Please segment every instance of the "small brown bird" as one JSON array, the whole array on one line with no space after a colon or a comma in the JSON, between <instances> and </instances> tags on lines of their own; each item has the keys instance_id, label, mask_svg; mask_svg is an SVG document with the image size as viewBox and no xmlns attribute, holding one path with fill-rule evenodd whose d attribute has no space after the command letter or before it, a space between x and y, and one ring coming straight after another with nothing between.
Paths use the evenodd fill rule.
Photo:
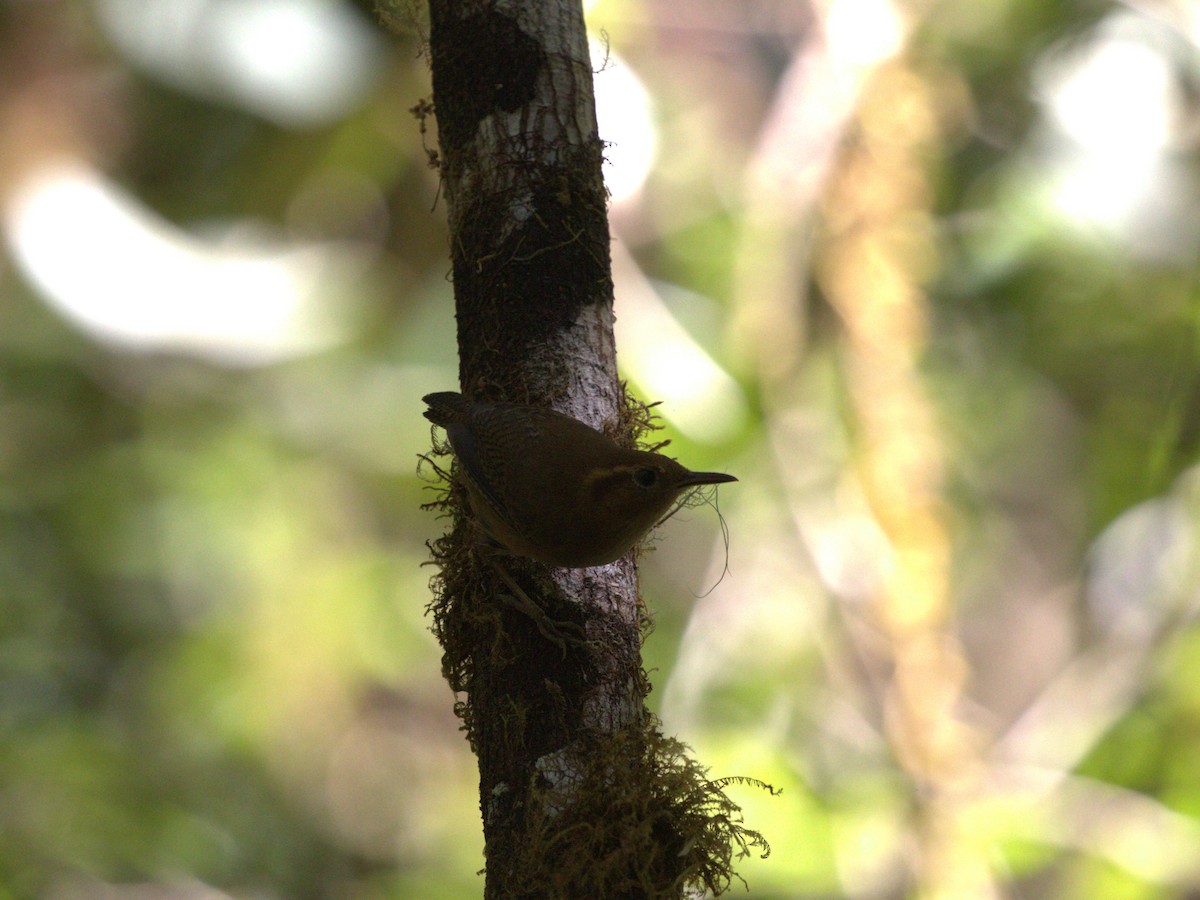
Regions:
<instances>
[{"instance_id":1,"label":"small brown bird","mask_svg":"<svg viewBox=\"0 0 1200 900\"><path fill-rule=\"evenodd\" d=\"M606 564L623 556L656 524L683 492L694 486L738 481L734 476L715 472L693 472L662 454L622 448L604 434L575 419L547 409L518 404L469 400L455 391L425 395L426 418L445 429L468 494L473 513L487 536L511 554L525 556L552 566L577 568Z\"/></svg>"}]
</instances>

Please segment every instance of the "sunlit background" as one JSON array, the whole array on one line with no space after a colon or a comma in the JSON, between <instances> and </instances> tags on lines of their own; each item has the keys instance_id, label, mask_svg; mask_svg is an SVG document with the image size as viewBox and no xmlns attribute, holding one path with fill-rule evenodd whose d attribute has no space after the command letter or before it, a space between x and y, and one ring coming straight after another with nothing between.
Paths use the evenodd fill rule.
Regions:
<instances>
[{"instance_id":1,"label":"sunlit background","mask_svg":"<svg viewBox=\"0 0 1200 900\"><path fill-rule=\"evenodd\" d=\"M679 458L742 477L719 494L731 536L727 556L713 509L693 508L663 527L643 566L643 591L657 623L645 649L655 712L716 776L749 775L784 789L781 797L731 789L774 853L740 865L752 898L1147 898L1200 896L1200 292L1200 1L1048 2L1041 0L598 0L587 8L611 201L620 365L633 390L659 407ZM457 386L444 205L425 152L437 142L408 111L431 92L417 22L397 14L398 35L379 27L371 3L336 0L9 0L0 3L0 792L0 897L477 898L482 862L476 775L427 624L427 540L445 524L417 509L429 496L415 465L430 439L419 396Z\"/></svg>"}]
</instances>

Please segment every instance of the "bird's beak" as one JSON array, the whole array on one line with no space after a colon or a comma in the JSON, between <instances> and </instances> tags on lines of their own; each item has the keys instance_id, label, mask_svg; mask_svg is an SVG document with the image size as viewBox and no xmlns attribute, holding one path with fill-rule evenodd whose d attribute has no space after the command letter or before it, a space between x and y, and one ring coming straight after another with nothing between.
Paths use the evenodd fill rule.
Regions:
<instances>
[{"instance_id":1,"label":"bird's beak","mask_svg":"<svg viewBox=\"0 0 1200 900\"><path fill-rule=\"evenodd\" d=\"M685 487L689 486L735 482L739 480L736 477L728 474L716 472L689 472L687 476L680 482L680 486Z\"/></svg>"}]
</instances>

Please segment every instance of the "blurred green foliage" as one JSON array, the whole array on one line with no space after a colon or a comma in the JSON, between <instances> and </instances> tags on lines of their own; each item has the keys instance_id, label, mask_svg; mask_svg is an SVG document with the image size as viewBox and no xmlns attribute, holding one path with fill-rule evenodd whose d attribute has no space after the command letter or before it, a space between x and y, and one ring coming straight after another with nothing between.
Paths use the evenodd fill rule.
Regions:
<instances>
[{"instance_id":1,"label":"blurred green foliage","mask_svg":"<svg viewBox=\"0 0 1200 900\"><path fill-rule=\"evenodd\" d=\"M478 897L482 856L474 771L426 624L426 542L442 525L417 509L428 496L415 460L429 440L417 397L455 386L454 333L443 208L411 107L430 94L418 34L385 35L361 4L324 3L356 23L370 75L336 113L300 124L270 117L189 56L168 76L154 39L121 40L106 2L4 3L0 63L15 76L0 88L0 185L7 245L0 263L0 897L199 896ZM919 382L937 416L954 632L968 666L956 713L972 732L973 788L955 796L955 865L981 868L998 896L1081 898L1193 896L1200 888L1200 699L1196 686L1200 415L1196 102L1197 10L1181 0L1140 12L1120 4L993 0L902 9L894 48L933 98L938 137L921 174L937 257L913 282L925 320ZM743 773L785 788L778 799L730 789L775 851L742 867L753 897L901 897L932 890L921 830L941 814L893 739L890 658L865 608L888 541L854 499L862 436L849 395L847 316L809 276L836 237L837 200L822 193L843 149L854 146L856 94L801 106L783 87L804 54L849 48L847 58L812 57L867 95L884 55L866 60L803 4L604 1L588 14L657 103L659 154L640 194L613 202L614 235L696 345L737 382L736 433L716 443L671 421L672 397L660 397L672 446L696 468L728 466L742 481L720 497L733 532L727 576L710 509L690 509L669 524L644 562L644 593L658 623L646 649L657 712L717 776ZM219 337L172 339L104 327L138 279L94 284L92 320L69 311L22 238L26 190L50 160L79 158L200 257L304 247L315 267L286 270L298 285L334 269L343 280L316 293L330 326L305 348L280 339L256 356ZM753 264L754 172L770 171L768 125L791 116L803 135L829 135L824 157L806 145L759 194L778 201L778 256ZM1124 80L1094 61L1113 48L1162 71L1164 92L1123 97ZM120 223L81 246L68 241L66 219L54 269L67 273L119 249ZM1113 121L1088 144L1081 108L1054 104L1092 77ZM1114 147L1139 105L1164 122L1159 145ZM184 303L166 268L143 318ZM761 297L744 285L778 270L788 290ZM811 165L824 175L785 198L784 180ZM621 357L636 390L647 360ZM259 313L252 296L238 310L248 323Z\"/></svg>"}]
</instances>

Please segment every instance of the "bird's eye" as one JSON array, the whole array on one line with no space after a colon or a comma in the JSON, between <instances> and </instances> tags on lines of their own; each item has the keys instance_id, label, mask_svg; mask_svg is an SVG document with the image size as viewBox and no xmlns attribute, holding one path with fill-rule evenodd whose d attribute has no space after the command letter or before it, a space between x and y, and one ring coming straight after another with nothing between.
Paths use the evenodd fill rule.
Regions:
<instances>
[{"instance_id":1,"label":"bird's eye","mask_svg":"<svg viewBox=\"0 0 1200 900\"><path fill-rule=\"evenodd\" d=\"M649 488L654 486L658 480L658 474L655 469L647 467L642 467L634 470L632 474L633 479L637 485L643 488Z\"/></svg>"}]
</instances>

